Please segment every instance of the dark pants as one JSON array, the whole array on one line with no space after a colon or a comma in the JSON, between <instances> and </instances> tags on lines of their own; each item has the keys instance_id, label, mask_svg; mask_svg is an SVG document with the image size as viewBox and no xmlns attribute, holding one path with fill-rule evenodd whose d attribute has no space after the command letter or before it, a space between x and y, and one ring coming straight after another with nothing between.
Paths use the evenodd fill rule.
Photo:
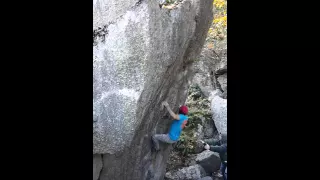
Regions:
<instances>
[{"instance_id":1,"label":"dark pants","mask_svg":"<svg viewBox=\"0 0 320 180\"><path fill-rule=\"evenodd\" d=\"M223 176L223 179L226 180L227 180L227 176L226 176L225 172L227 165L223 163L221 163L220 171Z\"/></svg>"}]
</instances>

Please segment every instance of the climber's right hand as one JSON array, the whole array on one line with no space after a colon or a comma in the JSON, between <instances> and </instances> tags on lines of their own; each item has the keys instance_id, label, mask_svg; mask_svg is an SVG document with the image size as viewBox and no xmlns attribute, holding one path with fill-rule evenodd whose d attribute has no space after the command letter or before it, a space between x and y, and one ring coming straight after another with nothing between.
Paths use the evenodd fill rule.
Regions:
<instances>
[{"instance_id":1,"label":"climber's right hand","mask_svg":"<svg viewBox=\"0 0 320 180\"><path fill-rule=\"evenodd\" d=\"M166 107L170 105L166 102L168 101L164 101L161 103L163 104L161 105Z\"/></svg>"},{"instance_id":2,"label":"climber's right hand","mask_svg":"<svg viewBox=\"0 0 320 180\"><path fill-rule=\"evenodd\" d=\"M210 147L207 143L204 147L204 149L209 150L210 148Z\"/></svg>"}]
</instances>

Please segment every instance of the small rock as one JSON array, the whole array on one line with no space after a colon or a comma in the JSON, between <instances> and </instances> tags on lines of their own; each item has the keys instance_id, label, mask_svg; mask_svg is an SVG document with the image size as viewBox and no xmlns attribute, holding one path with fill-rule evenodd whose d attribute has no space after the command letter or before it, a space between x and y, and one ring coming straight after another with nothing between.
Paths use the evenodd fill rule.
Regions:
<instances>
[{"instance_id":1,"label":"small rock","mask_svg":"<svg viewBox=\"0 0 320 180\"><path fill-rule=\"evenodd\" d=\"M220 75L217 79L217 80L221 86L222 90L225 91L226 91L227 87L227 74L226 73L222 75Z\"/></svg>"},{"instance_id":2,"label":"small rock","mask_svg":"<svg viewBox=\"0 0 320 180\"><path fill-rule=\"evenodd\" d=\"M204 146L202 142L198 141L196 143L195 149L195 153L200 153L204 150Z\"/></svg>"}]
</instances>

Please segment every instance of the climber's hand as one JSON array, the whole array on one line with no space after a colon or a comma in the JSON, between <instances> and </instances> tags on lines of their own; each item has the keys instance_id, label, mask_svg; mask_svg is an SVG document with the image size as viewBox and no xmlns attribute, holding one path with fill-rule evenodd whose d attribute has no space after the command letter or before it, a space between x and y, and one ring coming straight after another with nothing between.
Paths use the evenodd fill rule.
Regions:
<instances>
[{"instance_id":1,"label":"climber's hand","mask_svg":"<svg viewBox=\"0 0 320 180\"><path fill-rule=\"evenodd\" d=\"M211 149L209 148L211 147L207 144L203 147L207 150Z\"/></svg>"},{"instance_id":2,"label":"climber's hand","mask_svg":"<svg viewBox=\"0 0 320 180\"><path fill-rule=\"evenodd\" d=\"M163 100L162 105L166 107L170 105L165 101L164 102Z\"/></svg>"},{"instance_id":3,"label":"climber's hand","mask_svg":"<svg viewBox=\"0 0 320 180\"><path fill-rule=\"evenodd\" d=\"M199 141L203 144L204 144L206 143L202 140Z\"/></svg>"}]
</instances>

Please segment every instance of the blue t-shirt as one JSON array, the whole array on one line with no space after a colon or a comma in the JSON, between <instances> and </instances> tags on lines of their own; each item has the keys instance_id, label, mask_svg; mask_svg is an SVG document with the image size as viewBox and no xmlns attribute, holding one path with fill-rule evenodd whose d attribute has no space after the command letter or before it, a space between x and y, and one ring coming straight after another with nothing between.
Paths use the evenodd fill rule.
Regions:
<instances>
[{"instance_id":1,"label":"blue t-shirt","mask_svg":"<svg viewBox=\"0 0 320 180\"><path fill-rule=\"evenodd\" d=\"M186 120L188 120L188 117L186 115L180 114L179 115L179 119L181 120L173 120L173 121L170 128L169 133L168 133L171 140L175 141L179 139L182 129L183 122Z\"/></svg>"}]
</instances>

